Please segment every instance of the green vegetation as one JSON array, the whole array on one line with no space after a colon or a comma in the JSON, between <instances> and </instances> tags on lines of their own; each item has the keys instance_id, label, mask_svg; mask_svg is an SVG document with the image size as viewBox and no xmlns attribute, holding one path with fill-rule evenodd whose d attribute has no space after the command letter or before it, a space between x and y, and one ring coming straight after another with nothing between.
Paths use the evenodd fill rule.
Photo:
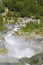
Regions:
<instances>
[{"instance_id":1,"label":"green vegetation","mask_svg":"<svg viewBox=\"0 0 43 65\"><path fill-rule=\"evenodd\" d=\"M5 29L5 28L2 15L0 15L0 29L1 31Z\"/></svg>"},{"instance_id":2,"label":"green vegetation","mask_svg":"<svg viewBox=\"0 0 43 65\"><path fill-rule=\"evenodd\" d=\"M31 21L27 23L25 27L21 27L19 31L18 30L18 34L22 33L20 34L24 33L28 33L29 34L33 32L34 30L35 34L40 34L42 37L43 33L43 20L41 20L39 24L38 21L34 22Z\"/></svg>"},{"instance_id":3,"label":"green vegetation","mask_svg":"<svg viewBox=\"0 0 43 65\"><path fill-rule=\"evenodd\" d=\"M39 17L43 16L43 0L2 0L1 10L3 10L0 12L4 11L4 7L8 7L9 10L13 12L14 12L14 16L17 17L28 17L35 16L36 19L41 18ZM10 14L10 13L9 12L9 14Z\"/></svg>"},{"instance_id":4,"label":"green vegetation","mask_svg":"<svg viewBox=\"0 0 43 65\"><path fill-rule=\"evenodd\" d=\"M0 3L0 13L4 12L5 9L2 3Z\"/></svg>"},{"instance_id":5,"label":"green vegetation","mask_svg":"<svg viewBox=\"0 0 43 65\"><path fill-rule=\"evenodd\" d=\"M39 18L39 16L43 16L43 0L2 0L3 2L3 4L6 8L7 6L9 10L13 11L16 15L14 16L18 15L17 16L25 17L36 16L36 18Z\"/></svg>"},{"instance_id":6,"label":"green vegetation","mask_svg":"<svg viewBox=\"0 0 43 65\"><path fill-rule=\"evenodd\" d=\"M25 27L22 27L22 30L26 32L32 31L36 29L38 29L39 25L38 27L38 22L36 20L36 23L35 23L31 21L28 23L27 23Z\"/></svg>"},{"instance_id":7,"label":"green vegetation","mask_svg":"<svg viewBox=\"0 0 43 65\"><path fill-rule=\"evenodd\" d=\"M7 7L9 11L7 13L5 17L5 18L8 23L10 19L10 24L13 20L14 22L12 23L16 23L17 22L17 18L20 17L29 17L33 16L33 18L38 19L40 19L40 24L38 24L37 20L35 24L34 22L27 23L25 27L21 27L21 30L24 32L30 32L28 31L32 32L34 29L35 33L38 33L39 35L40 31L42 35L43 34L43 30L42 32L43 26L43 0L2 0L1 4L0 5L0 13L4 12L5 9L3 8ZM2 21L0 17L0 29L3 29L3 19ZM11 20L12 20L12 21L11 22Z\"/></svg>"}]
</instances>

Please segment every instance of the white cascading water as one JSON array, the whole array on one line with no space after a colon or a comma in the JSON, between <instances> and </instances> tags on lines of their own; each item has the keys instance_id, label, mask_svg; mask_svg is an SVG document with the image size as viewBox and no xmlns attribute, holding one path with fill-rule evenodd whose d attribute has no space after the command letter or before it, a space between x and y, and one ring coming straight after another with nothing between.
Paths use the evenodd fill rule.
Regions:
<instances>
[{"instance_id":1,"label":"white cascading water","mask_svg":"<svg viewBox=\"0 0 43 65\"><path fill-rule=\"evenodd\" d=\"M42 52L42 49L43 49L43 45L40 44L40 43L32 40L31 41L26 39L24 36L18 36L12 33L15 33L13 30L15 30L13 29L13 30L10 30L8 29L9 31L8 31L7 32L3 34L3 36L5 40L5 46L7 48L8 51L8 53L3 56L3 55L0 55L0 58L5 58L5 61L4 62L6 61L6 62L11 62L12 61L13 62L14 61L14 63L16 63L20 61L18 59L25 58L26 57L26 58L31 58L33 56L39 53ZM24 60L25 64L22 65L31 65L27 63ZM13 60L13 57L15 60ZM6 60L7 57L7 60ZM8 59L10 59L8 60ZM16 59L15 58L16 58ZM12 59L12 60L11 60ZM2 61L3 62L3 61Z\"/></svg>"},{"instance_id":2,"label":"white cascading water","mask_svg":"<svg viewBox=\"0 0 43 65\"><path fill-rule=\"evenodd\" d=\"M8 50L8 54L6 55L17 58L18 59L25 57L31 58L34 54L35 55L38 51L41 52L39 51L41 48L39 44L35 45L34 44L36 43L32 42L28 41L30 40L26 41L25 38L16 36L14 35L12 35L12 31L7 32L4 36L4 37L6 41L6 47Z\"/></svg>"}]
</instances>

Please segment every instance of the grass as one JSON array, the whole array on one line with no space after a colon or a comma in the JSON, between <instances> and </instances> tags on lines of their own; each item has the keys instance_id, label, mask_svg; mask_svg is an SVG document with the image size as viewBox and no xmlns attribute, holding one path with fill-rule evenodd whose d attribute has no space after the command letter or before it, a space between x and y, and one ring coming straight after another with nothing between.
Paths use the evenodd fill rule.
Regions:
<instances>
[{"instance_id":1,"label":"grass","mask_svg":"<svg viewBox=\"0 0 43 65\"><path fill-rule=\"evenodd\" d=\"M34 30L35 34L41 34L39 35L43 36L43 21L41 20L39 24L36 20L36 22L32 22L32 21L28 23L27 23L25 27L21 27L19 31L20 34L24 32L24 34L29 32L29 34L28 35L32 33Z\"/></svg>"}]
</instances>

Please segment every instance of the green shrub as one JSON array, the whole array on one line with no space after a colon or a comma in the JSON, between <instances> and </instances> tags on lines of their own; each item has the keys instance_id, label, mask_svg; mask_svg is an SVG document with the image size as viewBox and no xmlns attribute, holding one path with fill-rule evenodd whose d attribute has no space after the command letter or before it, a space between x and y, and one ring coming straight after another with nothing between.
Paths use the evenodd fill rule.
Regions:
<instances>
[{"instance_id":1,"label":"green shrub","mask_svg":"<svg viewBox=\"0 0 43 65\"><path fill-rule=\"evenodd\" d=\"M0 3L0 13L4 12L5 8L4 10L4 6Z\"/></svg>"}]
</instances>

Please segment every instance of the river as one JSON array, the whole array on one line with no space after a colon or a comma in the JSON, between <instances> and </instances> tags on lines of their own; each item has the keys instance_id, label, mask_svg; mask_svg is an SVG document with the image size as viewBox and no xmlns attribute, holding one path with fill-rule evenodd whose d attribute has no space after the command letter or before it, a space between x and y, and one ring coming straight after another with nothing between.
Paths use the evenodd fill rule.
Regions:
<instances>
[{"instance_id":1,"label":"river","mask_svg":"<svg viewBox=\"0 0 43 65\"><path fill-rule=\"evenodd\" d=\"M6 58L8 59L4 61L4 60L3 58L3 62L7 61L6 62L10 62L10 59L15 59L17 61L13 63L20 62L18 60L22 58L26 58L24 57L29 58L30 58L35 55L41 53L43 48L42 47L40 43L41 42L37 42L33 40L30 41L29 38L27 41L26 37L22 36L15 35L15 32L13 30L9 30L9 28L4 34L3 32L3 36L5 40L5 47L6 47L8 51L7 54L3 55L0 55L0 57L4 58L3 57L6 59ZM26 64L24 61L25 65L27 65L29 64ZM15 63L14 65L16 65ZM23 63L22 65L24 65ZM13 33L14 33L14 34L13 35ZM8 60L9 58L9 61ZM2 62L2 61L1 60L1 62ZM11 65L11 64L10 63L10 65Z\"/></svg>"}]
</instances>

